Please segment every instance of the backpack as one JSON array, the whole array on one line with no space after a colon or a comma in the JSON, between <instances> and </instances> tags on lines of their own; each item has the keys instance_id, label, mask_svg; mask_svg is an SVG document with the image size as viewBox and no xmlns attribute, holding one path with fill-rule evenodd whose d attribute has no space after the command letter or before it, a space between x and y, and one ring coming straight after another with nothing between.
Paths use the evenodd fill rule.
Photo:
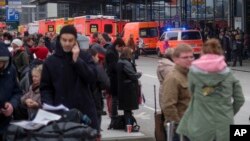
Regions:
<instances>
[{"instance_id":1,"label":"backpack","mask_svg":"<svg viewBox=\"0 0 250 141\"><path fill-rule=\"evenodd\" d=\"M68 111L59 110L57 111L48 111L53 113L56 114L60 115L63 117L58 121L61 122L69 122L80 123L86 125L90 125L92 121L91 120L88 116L83 114L82 112L77 109L71 109Z\"/></svg>"},{"instance_id":2,"label":"backpack","mask_svg":"<svg viewBox=\"0 0 250 141\"><path fill-rule=\"evenodd\" d=\"M87 126L78 123L70 122L52 122L52 123L37 130L26 130L18 126L14 125L10 125L7 129L3 137L4 141L55 141L95 141L98 134L97 131Z\"/></svg>"},{"instance_id":3,"label":"backpack","mask_svg":"<svg viewBox=\"0 0 250 141\"><path fill-rule=\"evenodd\" d=\"M110 126L109 124L108 130L114 129L117 130L126 130L126 126L127 124L126 119L124 115L120 115L116 117L113 117L111 120ZM140 128L140 127L137 123L136 118L135 120L134 116L130 116L129 119L131 123L130 123L132 126L132 132L139 132Z\"/></svg>"}]
</instances>

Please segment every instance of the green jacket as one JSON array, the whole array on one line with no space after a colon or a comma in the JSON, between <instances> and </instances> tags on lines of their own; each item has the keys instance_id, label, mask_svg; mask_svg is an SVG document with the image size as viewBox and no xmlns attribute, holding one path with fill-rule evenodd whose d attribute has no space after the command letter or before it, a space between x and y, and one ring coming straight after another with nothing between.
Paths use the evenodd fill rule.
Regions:
<instances>
[{"instance_id":1,"label":"green jacket","mask_svg":"<svg viewBox=\"0 0 250 141\"><path fill-rule=\"evenodd\" d=\"M27 67L29 64L29 58L27 53L22 49L18 50L18 51L14 53L13 58L13 62L16 67L17 71L19 74L19 75L24 71L25 67Z\"/></svg>"},{"instance_id":2,"label":"green jacket","mask_svg":"<svg viewBox=\"0 0 250 141\"><path fill-rule=\"evenodd\" d=\"M223 72L217 73L205 73L194 67L192 67L188 75L189 83L189 88L192 94L192 98L188 108L181 121L177 130L177 133L187 136L191 141L229 141L230 128L230 124L234 124L234 117L244 102L244 98L241 86L239 82L233 75L230 69L226 68Z\"/></svg>"}]
</instances>

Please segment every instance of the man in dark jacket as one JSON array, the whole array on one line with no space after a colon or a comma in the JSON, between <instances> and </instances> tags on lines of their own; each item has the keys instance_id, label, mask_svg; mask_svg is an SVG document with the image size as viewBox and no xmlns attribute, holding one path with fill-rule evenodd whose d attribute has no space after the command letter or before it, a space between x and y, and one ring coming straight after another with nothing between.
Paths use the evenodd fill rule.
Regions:
<instances>
[{"instance_id":1,"label":"man in dark jacket","mask_svg":"<svg viewBox=\"0 0 250 141\"><path fill-rule=\"evenodd\" d=\"M0 43L0 140L2 139L1 137L2 135L9 123L14 110L17 106L19 104L21 95L22 95L22 91L20 89L18 85L15 67L12 65L11 60L10 54L7 48L3 47L6 46L2 43Z\"/></svg>"},{"instance_id":2,"label":"man in dark jacket","mask_svg":"<svg viewBox=\"0 0 250 141\"><path fill-rule=\"evenodd\" d=\"M124 42L121 38L117 38L112 47L108 48L106 55L106 61L105 59L106 65L106 70L108 75L110 79L110 92L112 96L112 110L111 117L114 117L118 115L118 100L117 96L118 90L117 81L118 83L117 77L117 73L116 66L119 59L119 55L122 50L123 47L125 47L125 43Z\"/></svg>"},{"instance_id":3,"label":"man in dark jacket","mask_svg":"<svg viewBox=\"0 0 250 141\"><path fill-rule=\"evenodd\" d=\"M51 54L53 50L52 51L51 44L51 40L49 36L49 33L46 33L45 35L44 42L45 40L45 45L48 49Z\"/></svg>"},{"instance_id":4,"label":"man in dark jacket","mask_svg":"<svg viewBox=\"0 0 250 141\"><path fill-rule=\"evenodd\" d=\"M242 65L242 61L243 53L243 49L244 47L240 37L240 35L236 35L235 39L236 39L235 45L235 49L233 49L234 58L233 63L233 67L235 67L238 60L241 67Z\"/></svg>"},{"instance_id":5,"label":"man in dark jacket","mask_svg":"<svg viewBox=\"0 0 250 141\"><path fill-rule=\"evenodd\" d=\"M226 63L227 62L231 62L231 53L232 49L231 51L232 47L232 40L230 36L230 34L231 33L227 32L223 39L223 48L225 52Z\"/></svg>"},{"instance_id":6,"label":"man in dark jacket","mask_svg":"<svg viewBox=\"0 0 250 141\"><path fill-rule=\"evenodd\" d=\"M84 59L79 47L76 42L77 36L77 32L74 26L69 25L62 28L57 40L55 53L47 59L44 63L40 87L41 97L42 102L45 103L56 106L62 104L70 109L75 108L81 111L82 113L87 115L92 121L90 125L93 129L98 129L97 118L97 114L94 101L90 91L89 86L96 82L96 76L95 71L87 63Z\"/></svg>"}]
</instances>

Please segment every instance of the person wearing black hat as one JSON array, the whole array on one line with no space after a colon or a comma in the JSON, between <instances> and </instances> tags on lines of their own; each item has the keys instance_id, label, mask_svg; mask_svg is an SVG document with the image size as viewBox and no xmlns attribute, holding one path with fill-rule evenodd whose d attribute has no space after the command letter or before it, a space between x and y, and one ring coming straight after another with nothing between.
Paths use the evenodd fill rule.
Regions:
<instances>
[{"instance_id":1,"label":"person wearing black hat","mask_svg":"<svg viewBox=\"0 0 250 141\"><path fill-rule=\"evenodd\" d=\"M96 71L90 66L88 61L86 61L85 57L79 47L77 41L77 32L74 26L68 25L62 28L59 35L57 39L55 53L48 58L44 63L42 74L40 89L41 95L41 102L47 104L56 106L62 104L70 109L75 108L81 111L82 113L87 115L91 120L90 126L95 129L98 129L97 118L97 114L94 101L90 91L89 86L96 82Z\"/></svg>"},{"instance_id":2,"label":"person wearing black hat","mask_svg":"<svg viewBox=\"0 0 250 141\"><path fill-rule=\"evenodd\" d=\"M15 67L13 65L11 62L11 59L10 54L8 50L3 43L0 43L0 141L1 141L2 138L1 137L6 129L11 119L11 117L15 108L17 108L17 107L20 102L20 98L22 94L22 92L19 87L18 85Z\"/></svg>"}]
</instances>

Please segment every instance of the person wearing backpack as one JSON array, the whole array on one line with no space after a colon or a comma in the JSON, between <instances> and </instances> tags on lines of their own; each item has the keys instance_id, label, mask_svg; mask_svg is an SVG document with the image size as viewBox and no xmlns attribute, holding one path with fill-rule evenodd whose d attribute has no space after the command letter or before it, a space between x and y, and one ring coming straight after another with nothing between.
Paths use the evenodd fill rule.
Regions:
<instances>
[{"instance_id":1,"label":"person wearing backpack","mask_svg":"<svg viewBox=\"0 0 250 141\"><path fill-rule=\"evenodd\" d=\"M212 39L207 41L202 49L202 56L197 60L193 62L188 75L188 81L189 89L192 95L191 100L189 106L179 124L177 131L178 134L186 136L191 141L229 141L230 133L230 125L234 124L234 117L239 111L245 101L240 82L235 77L230 69L227 65L224 59L223 51L219 42L217 39Z\"/></svg>"},{"instance_id":2,"label":"person wearing backpack","mask_svg":"<svg viewBox=\"0 0 250 141\"><path fill-rule=\"evenodd\" d=\"M233 50L234 58L233 63L233 67L235 67L238 60L241 67L242 65L243 51L244 46L241 40L240 35L236 35L235 39L236 39L235 43L234 44L235 48Z\"/></svg>"}]
</instances>

